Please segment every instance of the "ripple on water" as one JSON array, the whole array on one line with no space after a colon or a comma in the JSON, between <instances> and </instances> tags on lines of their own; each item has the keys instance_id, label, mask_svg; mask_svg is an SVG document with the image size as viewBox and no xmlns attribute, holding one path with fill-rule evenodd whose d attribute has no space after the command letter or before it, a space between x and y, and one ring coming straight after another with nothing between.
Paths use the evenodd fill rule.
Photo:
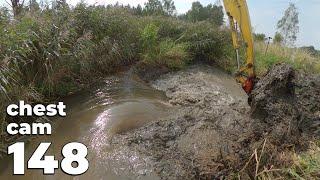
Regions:
<instances>
[{"instance_id":1,"label":"ripple on water","mask_svg":"<svg viewBox=\"0 0 320 180\"><path fill-rule=\"evenodd\" d=\"M90 93L83 93L70 98L65 101L69 110L68 117L58 122L52 136L40 138L32 142L26 151L30 154L36 149L40 142L52 142L52 146L48 155L54 155L61 160L61 149L66 143L73 142L81 142L88 146L88 158L90 162L90 167L86 174L79 177L69 177L59 170L55 176L44 177L41 171L27 171L26 176L13 178L7 175L12 174L12 161L9 165L9 167L0 177L0 179L21 179L25 180L38 179L54 179L58 180L71 179L132 179L132 175L130 175L128 169L134 169L142 174L147 173L147 170L142 168L147 161L144 160L136 154L123 147L115 147L115 145L110 143L109 139L115 134L124 133L133 129L138 128L146 123L157 119L166 114L168 108L165 104L166 98L163 93L149 87L142 82L129 78L129 76L120 75L108 78Z\"/></svg>"}]
</instances>

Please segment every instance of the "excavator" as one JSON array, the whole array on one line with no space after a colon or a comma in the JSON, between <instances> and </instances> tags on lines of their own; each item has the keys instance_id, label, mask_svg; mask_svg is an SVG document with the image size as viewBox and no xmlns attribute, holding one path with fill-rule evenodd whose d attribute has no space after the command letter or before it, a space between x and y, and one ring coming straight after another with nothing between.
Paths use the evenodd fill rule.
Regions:
<instances>
[{"instance_id":1,"label":"excavator","mask_svg":"<svg viewBox=\"0 0 320 180\"><path fill-rule=\"evenodd\" d=\"M251 23L249 12L246 0L223 0L226 13L227 13L232 34L232 40L233 44L236 54L236 58L238 66L238 71L236 74L236 79L242 86L245 92L250 95L254 87L256 79L255 67L254 50L254 44L252 32ZM245 47L246 54L246 58L245 63L241 63L240 56L240 48Z\"/></svg>"}]
</instances>

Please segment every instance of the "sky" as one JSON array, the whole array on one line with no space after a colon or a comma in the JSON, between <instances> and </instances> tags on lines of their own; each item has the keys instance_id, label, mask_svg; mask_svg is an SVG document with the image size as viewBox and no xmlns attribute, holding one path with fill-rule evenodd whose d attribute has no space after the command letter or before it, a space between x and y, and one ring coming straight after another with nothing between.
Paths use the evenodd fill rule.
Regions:
<instances>
[{"instance_id":1,"label":"sky","mask_svg":"<svg viewBox=\"0 0 320 180\"><path fill-rule=\"evenodd\" d=\"M283 16L284 12L288 6L291 1L296 4L300 13L299 17L300 23L300 32L298 35L297 46L308 46L312 45L319 49L320 49L320 0L247 0L251 17L252 25L256 33L264 33L268 36L273 37L276 31L276 27L277 23ZM135 6L139 4L143 5L147 0L84 0L89 4L113 4L117 2L127 5L128 4ZM179 14L185 13L191 8L192 2L197 0L174 0ZM222 4L222 0L198 0L204 5L217 2ZM67 0L68 3L73 5L77 4L81 0ZM5 4L5 0L0 0L0 4Z\"/></svg>"}]
</instances>

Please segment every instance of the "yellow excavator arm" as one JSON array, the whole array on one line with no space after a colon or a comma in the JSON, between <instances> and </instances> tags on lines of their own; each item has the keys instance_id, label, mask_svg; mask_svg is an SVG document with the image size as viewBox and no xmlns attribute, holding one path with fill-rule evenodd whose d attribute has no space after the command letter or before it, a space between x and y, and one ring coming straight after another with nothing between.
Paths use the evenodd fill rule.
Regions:
<instances>
[{"instance_id":1,"label":"yellow excavator arm","mask_svg":"<svg viewBox=\"0 0 320 180\"><path fill-rule=\"evenodd\" d=\"M236 75L237 81L242 84L243 88L249 95L253 89L254 84L256 75L255 72L254 48L253 38L251 24L249 12L246 0L223 0L226 12L228 16L230 23L232 34L233 45L236 51L237 60L238 66L238 71ZM243 43L246 49L246 62L244 66L240 61L239 51Z\"/></svg>"}]
</instances>

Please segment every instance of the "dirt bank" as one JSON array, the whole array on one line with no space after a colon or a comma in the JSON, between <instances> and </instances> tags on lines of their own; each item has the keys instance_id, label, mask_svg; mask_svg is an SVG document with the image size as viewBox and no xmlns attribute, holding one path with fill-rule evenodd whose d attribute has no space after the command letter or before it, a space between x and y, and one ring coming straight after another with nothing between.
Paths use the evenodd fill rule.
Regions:
<instances>
[{"instance_id":1,"label":"dirt bank","mask_svg":"<svg viewBox=\"0 0 320 180\"><path fill-rule=\"evenodd\" d=\"M290 145L299 143L301 145L299 141L303 135L310 137L320 135L320 77L302 74L293 70L293 68L288 65L280 64L273 67L266 76L262 77L256 86L251 96L252 97L251 110L251 117L258 119L253 124L256 136L269 136L269 139L273 140L273 144L282 145L286 144Z\"/></svg>"},{"instance_id":2,"label":"dirt bank","mask_svg":"<svg viewBox=\"0 0 320 180\"><path fill-rule=\"evenodd\" d=\"M237 86L232 77L217 69L206 66L199 66L175 73L165 75L153 82L152 86L165 92L172 107L172 115L163 120L154 122L132 132L114 137L112 143L125 142L124 146L148 159L144 166L162 179L214 179L224 177L231 178L234 172L238 172L244 167L242 174L247 177L253 177L261 166L276 165L280 159L277 154L265 157L258 168L254 169L255 165L249 161L251 154L260 148L267 138L268 143L266 151L281 152L292 146L303 146L303 137L310 137L319 131L320 101L320 78L307 76L295 73L293 69L286 65L277 65L268 74L261 79L251 97L252 103L252 109L248 106L246 95L242 94L241 88Z\"/></svg>"}]
</instances>

